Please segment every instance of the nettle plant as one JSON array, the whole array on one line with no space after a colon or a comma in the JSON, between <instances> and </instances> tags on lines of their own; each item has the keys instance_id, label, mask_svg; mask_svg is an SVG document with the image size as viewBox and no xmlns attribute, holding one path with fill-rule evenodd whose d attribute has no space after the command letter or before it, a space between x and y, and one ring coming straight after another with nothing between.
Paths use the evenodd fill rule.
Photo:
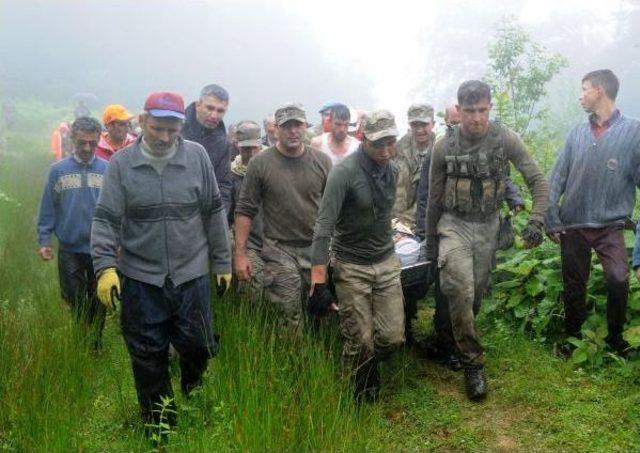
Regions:
<instances>
[{"instance_id":1,"label":"nettle plant","mask_svg":"<svg viewBox=\"0 0 640 453\"><path fill-rule=\"evenodd\" d=\"M500 262L493 274L492 302L487 305L487 312L505 319L517 327L521 332L530 334L537 341L550 343L561 342L565 339L564 324L564 311L562 299L563 287L559 247L547 240L540 247L530 250L522 249L522 243L517 238L515 249L499 255ZM613 354L607 352L605 338L607 334L606 321L606 291L602 267L595 256L592 259L591 274L587 291L587 302L589 315L582 329L582 339L570 338L569 340L576 348L571 359L573 363L580 366L599 367L607 356L615 360L622 360ZM634 349L640 347L640 285L632 277L628 307L629 323L624 333L625 338ZM523 224L525 220L524 216L520 216L515 223ZM517 232L524 225L516 225Z\"/></svg>"}]
</instances>

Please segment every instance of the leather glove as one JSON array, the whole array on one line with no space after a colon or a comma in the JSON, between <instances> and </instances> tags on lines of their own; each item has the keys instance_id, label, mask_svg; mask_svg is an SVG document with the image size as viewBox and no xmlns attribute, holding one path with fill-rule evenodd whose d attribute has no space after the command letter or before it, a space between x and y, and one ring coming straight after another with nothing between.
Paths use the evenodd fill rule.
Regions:
<instances>
[{"instance_id":1,"label":"leather glove","mask_svg":"<svg viewBox=\"0 0 640 453\"><path fill-rule=\"evenodd\" d=\"M530 220L526 226L523 230L522 234L522 238L527 248L531 248L539 246L543 242L544 236L543 224L541 222Z\"/></svg>"},{"instance_id":2,"label":"leather glove","mask_svg":"<svg viewBox=\"0 0 640 453\"><path fill-rule=\"evenodd\" d=\"M227 274L216 274L216 292L218 297L222 297L226 292L231 282L232 276L231 272Z\"/></svg>"},{"instance_id":3,"label":"leather glove","mask_svg":"<svg viewBox=\"0 0 640 453\"><path fill-rule=\"evenodd\" d=\"M426 248L426 260L436 262L438 257L439 240L437 236L427 236L425 248Z\"/></svg>"},{"instance_id":4,"label":"leather glove","mask_svg":"<svg viewBox=\"0 0 640 453\"><path fill-rule=\"evenodd\" d=\"M334 297L330 291L327 283L314 283L313 292L308 301L308 309L310 314L316 316L320 316L328 312L331 305L334 301Z\"/></svg>"},{"instance_id":5,"label":"leather glove","mask_svg":"<svg viewBox=\"0 0 640 453\"><path fill-rule=\"evenodd\" d=\"M114 267L110 267L103 270L99 275L97 283L97 296L101 303L108 309L115 310L115 303L114 299L120 299L120 280Z\"/></svg>"}]
</instances>

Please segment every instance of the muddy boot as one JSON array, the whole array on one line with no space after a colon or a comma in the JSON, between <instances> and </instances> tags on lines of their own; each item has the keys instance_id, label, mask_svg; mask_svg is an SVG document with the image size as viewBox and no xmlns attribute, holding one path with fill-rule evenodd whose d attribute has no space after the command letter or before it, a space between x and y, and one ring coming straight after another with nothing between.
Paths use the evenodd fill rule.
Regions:
<instances>
[{"instance_id":1,"label":"muddy boot","mask_svg":"<svg viewBox=\"0 0 640 453\"><path fill-rule=\"evenodd\" d=\"M485 398L487 393L487 388L486 379L483 366L481 365L476 365L474 366L468 366L464 368L465 382L465 386L467 395L470 400L475 401L481 400Z\"/></svg>"}]
</instances>

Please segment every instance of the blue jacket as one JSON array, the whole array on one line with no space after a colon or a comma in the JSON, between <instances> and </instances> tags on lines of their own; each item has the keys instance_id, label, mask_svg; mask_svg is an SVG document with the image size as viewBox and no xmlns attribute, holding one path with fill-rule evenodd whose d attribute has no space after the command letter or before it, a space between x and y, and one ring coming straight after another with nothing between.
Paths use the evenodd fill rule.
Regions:
<instances>
[{"instance_id":1,"label":"blue jacket","mask_svg":"<svg viewBox=\"0 0 640 453\"><path fill-rule=\"evenodd\" d=\"M41 247L50 245L52 232L58 239L61 250L77 253L90 253L90 235L92 219L102 184L103 176L109 163L95 156L89 163L80 163L75 157L71 156L53 164L50 168L47 182L43 193L39 212L38 225L38 239Z\"/></svg>"}]
</instances>

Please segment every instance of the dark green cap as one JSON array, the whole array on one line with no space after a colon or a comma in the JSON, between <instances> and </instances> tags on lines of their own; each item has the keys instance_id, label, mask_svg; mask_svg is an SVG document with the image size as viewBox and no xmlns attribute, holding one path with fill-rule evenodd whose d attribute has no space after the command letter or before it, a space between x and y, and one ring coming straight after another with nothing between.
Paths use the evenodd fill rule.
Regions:
<instances>
[{"instance_id":1,"label":"dark green cap","mask_svg":"<svg viewBox=\"0 0 640 453\"><path fill-rule=\"evenodd\" d=\"M280 126L289 121L294 120L302 122L307 123L305 111L300 104L287 104L276 110L275 114L275 118L277 126Z\"/></svg>"}]
</instances>

